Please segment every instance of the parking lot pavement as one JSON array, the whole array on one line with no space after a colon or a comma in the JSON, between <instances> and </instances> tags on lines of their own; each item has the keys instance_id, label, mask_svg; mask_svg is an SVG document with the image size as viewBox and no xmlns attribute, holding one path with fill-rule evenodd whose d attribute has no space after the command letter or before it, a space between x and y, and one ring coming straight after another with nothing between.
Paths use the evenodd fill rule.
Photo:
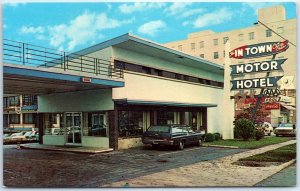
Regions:
<instances>
[{"instance_id":1,"label":"parking lot pavement","mask_svg":"<svg viewBox=\"0 0 300 191\"><path fill-rule=\"evenodd\" d=\"M10 187L88 187L99 187L116 182L134 178L197 163L203 161L207 161L212 160L237 153L245 151L241 149L215 148L203 147L189 147L182 151L166 148L155 149L142 147L132 149L115 151L110 153L94 154L84 154L57 152L51 151L29 150L18 149L10 147L5 147L3 151L3 156L4 160L3 167L3 172L4 176L3 181L5 186Z\"/></svg>"},{"instance_id":2,"label":"parking lot pavement","mask_svg":"<svg viewBox=\"0 0 300 191\"><path fill-rule=\"evenodd\" d=\"M270 177L266 179L255 185L257 187L291 187L296 186L296 163L295 163L290 166L277 173Z\"/></svg>"}]
</instances>

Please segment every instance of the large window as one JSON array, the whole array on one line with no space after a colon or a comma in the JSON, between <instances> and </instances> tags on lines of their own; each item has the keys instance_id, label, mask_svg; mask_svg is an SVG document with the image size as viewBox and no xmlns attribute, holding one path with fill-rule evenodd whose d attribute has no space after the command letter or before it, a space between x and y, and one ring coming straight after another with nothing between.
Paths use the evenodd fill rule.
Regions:
<instances>
[{"instance_id":1,"label":"large window","mask_svg":"<svg viewBox=\"0 0 300 191\"><path fill-rule=\"evenodd\" d=\"M218 45L218 39L213 39L213 43L215 47L216 46Z\"/></svg>"},{"instance_id":2,"label":"large window","mask_svg":"<svg viewBox=\"0 0 300 191\"><path fill-rule=\"evenodd\" d=\"M241 41L245 40L244 39L244 35L243 34L239 34L238 36L238 40Z\"/></svg>"},{"instance_id":3,"label":"large window","mask_svg":"<svg viewBox=\"0 0 300 191\"><path fill-rule=\"evenodd\" d=\"M191 50L195 50L195 43L191 43Z\"/></svg>"},{"instance_id":4,"label":"large window","mask_svg":"<svg viewBox=\"0 0 300 191\"><path fill-rule=\"evenodd\" d=\"M204 58L204 54L200 54L200 57L203 58Z\"/></svg>"},{"instance_id":5,"label":"large window","mask_svg":"<svg viewBox=\"0 0 300 191\"><path fill-rule=\"evenodd\" d=\"M18 114L11 114L13 115L9 115L9 124L20 124L20 115Z\"/></svg>"},{"instance_id":6,"label":"large window","mask_svg":"<svg viewBox=\"0 0 300 191\"><path fill-rule=\"evenodd\" d=\"M47 135L64 135L65 131L65 129L63 125L64 117L64 115L62 114L50 113L46 113L48 114L44 114L44 130L45 128L44 134Z\"/></svg>"},{"instance_id":7,"label":"large window","mask_svg":"<svg viewBox=\"0 0 300 191\"><path fill-rule=\"evenodd\" d=\"M160 125L170 124L174 124L174 112L164 111L158 111L157 114L157 124Z\"/></svg>"},{"instance_id":8,"label":"large window","mask_svg":"<svg viewBox=\"0 0 300 191\"><path fill-rule=\"evenodd\" d=\"M25 95L21 96L23 97L23 106L37 105L37 96L35 95Z\"/></svg>"},{"instance_id":9,"label":"large window","mask_svg":"<svg viewBox=\"0 0 300 191\"><path fill-rule=\"evenodd\" d=\"M249 35L249 40L253 40L254 38L254 32L250 32Z\"/></svg>"},{"instance_id":10,"label":"large window","mask_svg":"<svg viewBox=\"0 0 300 191\"><path fill-rule=\"evenodd\" d=\"M9 106L9 97L3 97L3 108L8 108Z\"/></svg>"},{"instance_id":11,"label":"large window","mask_svg":"<svg viewBox=\"0 0 300 191\"><path fill-rule=\"evenodd\" d=\"M204 48L204 41L200 41L199 44L199 48Z\"/></svg>"},{"instance_id":12,"label":"large window","mask_svg":"<svg viewBox=\"0 0 300 191\"><path fill-rule=\"evenodd\" d=\"M218 52L214 52L214 59L218 59L219 57Z\"/></svg>"},{"instance_id":13,"label":"large window","mask_svg":"<svg viewBox=\"0 0 300 191\"><path fill-rule=\"evenodd\" d=\"M94 114L90 114L91 126L89 129L88 136L94 136L107 137L108 129L107 123L106 120L106 115L104 114L100 114L92 113Z\"/></svg>"},{"instance_id":14,"label":"large window","mask_svg":"<svg viewBox=\"0 0 300 191\"><path fill-rule=\"evenodd\" d=\"M23 116L23 123L26 124L34 124L35 123L36 115L37 114L29 113L24 113Z\"/></svg>"},{"instance_id":15,"label":"large window","mask_svg":"<svg viewBox=\"0 0 300 191\"><path fill-rule=\"evenodd\" d=\"M19 100L19 96L11 96L13 97L9 97L9 106L19 106L20 104Z\"/></svg>"},{"instance_id":16,"label":"large window","mask_svg":"<svg viewBox=\"0 0 300 191\"><path fill-rule=\"evenodd\" d=\"M143 112L141 111L119 111L118 116L118 122L119 126L118 128L120 137L133 137L142 135L143 131Z\"/></svg>"},{"instance_id":17,"label":"large window","mask_svg":"<svg viewBox=\"0 0 300 191\"><path fill-rule=\"evenodd\" d=\"M230 39L227 37L223 37L223 44L227 44L225 43Z\"/></svg>"},{"instance_id":18,"label":"large window","mask_svg":"<svg viewBox=\"0 0 300 191\"><path fill-rule=\"evenodd\" d=\"M269 28L267 31L266 29L266 37L271 37L272 36L272 32Z\"/></svg>"}]
</instances>

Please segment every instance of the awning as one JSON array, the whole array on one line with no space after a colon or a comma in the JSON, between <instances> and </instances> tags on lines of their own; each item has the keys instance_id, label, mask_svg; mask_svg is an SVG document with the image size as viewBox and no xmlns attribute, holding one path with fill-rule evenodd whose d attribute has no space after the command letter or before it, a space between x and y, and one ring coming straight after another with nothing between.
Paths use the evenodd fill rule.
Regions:
<instances>
[{"instance_id":1,"label":"awning","mask_svg":"<svg viewBox=\"0 0 300 191\"><path fill-rule=\"evenodd\" d=\"M143 105L160 106L167 106L184 107L217 107L217 104L201 103L184 103L174 102L156 101L142 100L138 100L120 99L116 99L112 100L117 104L126 105Z\"/></svg>"},{"instance_id":2,"label":"awning","mask_svg":"<svg viewBox=\"0 0 300 191\"><path fill-rule=\"evenodd\" d=\"M296 110L296 108L295 107L283 104L280 105L282 106L289 110Z\"/></svg>"}]
</instances>

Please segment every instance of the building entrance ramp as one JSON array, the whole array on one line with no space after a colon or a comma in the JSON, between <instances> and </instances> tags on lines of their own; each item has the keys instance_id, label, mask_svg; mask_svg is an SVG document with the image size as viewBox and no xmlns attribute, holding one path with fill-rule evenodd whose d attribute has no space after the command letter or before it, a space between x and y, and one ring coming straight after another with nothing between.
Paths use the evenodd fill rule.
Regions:
<instances>
[{"instance_id":1,"label":"building entrance ramp","mask_svg":"<svg viewBox=\"0 0 300 191\"><path fill-rule=\"evenodd\" d=\"M22 149L27 149L51 151L70 152L75 153L90 154L94 154L111 152L114 150L111 148L93 147L71 146L67 145L62 146L46 145L44 145L35 143L33 144L22 144L17 146L17 148Z\"/></svg>"}]
</instances>

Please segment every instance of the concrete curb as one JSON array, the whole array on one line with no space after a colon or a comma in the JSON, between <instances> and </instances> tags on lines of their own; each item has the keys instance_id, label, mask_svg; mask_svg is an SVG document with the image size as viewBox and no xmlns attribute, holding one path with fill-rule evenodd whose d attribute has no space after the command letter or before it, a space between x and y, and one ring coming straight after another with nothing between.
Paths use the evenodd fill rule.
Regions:
<instances>
[{"instance_id":1,"label":"concrete curb","mask_svg":"<svg viewBox=\"0 0 300 191\"><path fill-rule=\"evenodd\" d=\"M93 150L78 150L74 149L58 148L48 148L36 147L32 147L28 146L20 145L19 149L26 149L39 150L52 151L67 152L78 153L93 154L104 153L111 152L114 150L112 149Z\"/></svg>"},{"instance_id":2,"label":"concrete curb","mask_svg":"<svg viewBox=\"0 0 300 191\"><path fill-rule=\"evenodd\" d=\"M239 147L235 146L229 146L215 145L203 145L203 147L213 147L222 148L226 148L239 149Z\"/></svg>"}]
</instances>

